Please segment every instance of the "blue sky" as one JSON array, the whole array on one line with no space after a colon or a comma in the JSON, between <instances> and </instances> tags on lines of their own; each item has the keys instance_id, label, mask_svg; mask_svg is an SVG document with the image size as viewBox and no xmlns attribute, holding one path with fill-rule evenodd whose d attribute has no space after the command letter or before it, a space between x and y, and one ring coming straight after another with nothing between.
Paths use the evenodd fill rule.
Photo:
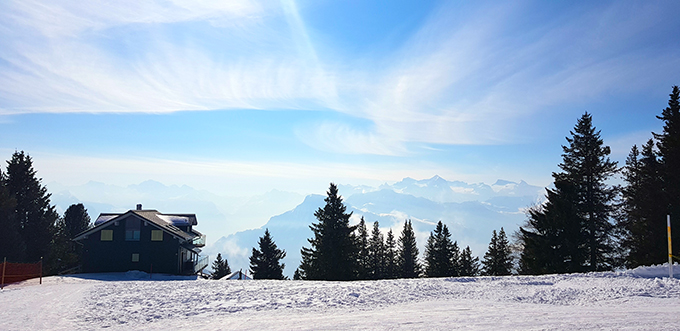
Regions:
<instances>
[{"instance_id":1,"label":"blue sky","mask_svg":"<svg viewBox=\"0 0 680 331\"><path fill-rule=\"evenodd\" d=\"M89 1L85 2L8 0L0 3L0 157L7 160L15 149L29 152L43 181L75 185L93 180L113 184L134 184L151 178L167 184L184 184L222 194L249 195L275 189L305 193L323 193L329 182L376 185L409 177L420 179L439 175L447 179L491 183L499 178L548 186L560 160L561 144L582 113L589 111L616 160L623 160L632 145L644 143L662 124L655 118L665 106L672 86L680 83L679 3L675 1L321 1Z\"/></svg>"}]
</instances>

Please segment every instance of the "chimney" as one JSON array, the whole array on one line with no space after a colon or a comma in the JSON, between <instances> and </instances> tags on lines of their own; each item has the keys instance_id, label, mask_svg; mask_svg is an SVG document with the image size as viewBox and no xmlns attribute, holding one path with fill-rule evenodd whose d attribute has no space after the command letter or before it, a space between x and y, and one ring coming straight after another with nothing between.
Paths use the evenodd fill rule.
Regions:
<instances>
[{"instance_id":1,"label":"chimney","mask_svg":"<svg viewBox=\"0 0 680 331\"><path fill-rule=\"evenodd\" d=\"M136 206L136 210L142 210L142 204L137 204Z\"/></svg>"}]
</instances>

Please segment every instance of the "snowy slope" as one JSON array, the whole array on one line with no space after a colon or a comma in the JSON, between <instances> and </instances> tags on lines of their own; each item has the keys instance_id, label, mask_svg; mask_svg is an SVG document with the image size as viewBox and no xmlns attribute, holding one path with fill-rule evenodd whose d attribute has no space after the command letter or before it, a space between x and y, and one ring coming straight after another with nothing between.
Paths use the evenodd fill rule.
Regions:
<instances>
[{"instance_id":1,"label":"snowy slope","mask_svg":"<svg viewBox=\"0 0 680 331\"><path fill-rule=\"evenodd\" d=\"M613 272L563 275L422 279L347 282L267 281L213 281L159 276L160 280L149 280L145 273L111 274L45 278L43 285L35 285L35 281L10 286L0 293L0 329L7 330L138 329L256 330L269 329L283 330L408 329L430 330L471 329L512 329L516 330L539 329L677 329L680 310L680 279L645 277L667 275L667 269L660 267L635 270L623 273Z\"/></svg>"}]
</instances>

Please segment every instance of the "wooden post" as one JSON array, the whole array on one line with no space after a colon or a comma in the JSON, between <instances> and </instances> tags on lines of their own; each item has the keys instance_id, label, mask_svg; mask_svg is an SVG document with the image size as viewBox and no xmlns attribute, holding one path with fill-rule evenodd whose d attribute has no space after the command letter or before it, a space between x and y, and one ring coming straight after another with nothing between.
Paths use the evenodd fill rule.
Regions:
<instances>
[{"instance_id":1,"label":"wooden post","mask_svg":"<svg viewBox=\"0 0 680 331\"><path fill-rule=\"evenodd\" d=\"M0 289L3 289L4 287L5 270L6 266L6 257L4 257L2 272L2 280L0 284Z\"/></svg>"},{"instance_id":2,"label":"wooden post","mask_svg":"<svg viewBox=\"0 0 680 331\"><path fill-rule=\"evenodd\" d=\"M39 284L42 284L43 268L43 257L41 257L40 260L40 280Z\"/></svg>"}]
</instances>

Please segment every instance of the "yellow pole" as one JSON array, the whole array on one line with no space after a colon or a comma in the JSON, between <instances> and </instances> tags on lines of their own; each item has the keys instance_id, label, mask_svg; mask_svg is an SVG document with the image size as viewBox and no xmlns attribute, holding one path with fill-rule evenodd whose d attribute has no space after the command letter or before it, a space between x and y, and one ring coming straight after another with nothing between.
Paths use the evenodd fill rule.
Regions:
<instances>
[{"instance_id":1,"label":"yellow pole","mask_svg":"<svg viewBox=\"0 0 680 331\"><path fill-rule=\"evenodd\" d=\"M669 269L669 278L673 278L673 270L672 251L671 232L671 228L670 215L667 215L667 223L668 243L668 249Z\"/></svg>"}]
</instances>

